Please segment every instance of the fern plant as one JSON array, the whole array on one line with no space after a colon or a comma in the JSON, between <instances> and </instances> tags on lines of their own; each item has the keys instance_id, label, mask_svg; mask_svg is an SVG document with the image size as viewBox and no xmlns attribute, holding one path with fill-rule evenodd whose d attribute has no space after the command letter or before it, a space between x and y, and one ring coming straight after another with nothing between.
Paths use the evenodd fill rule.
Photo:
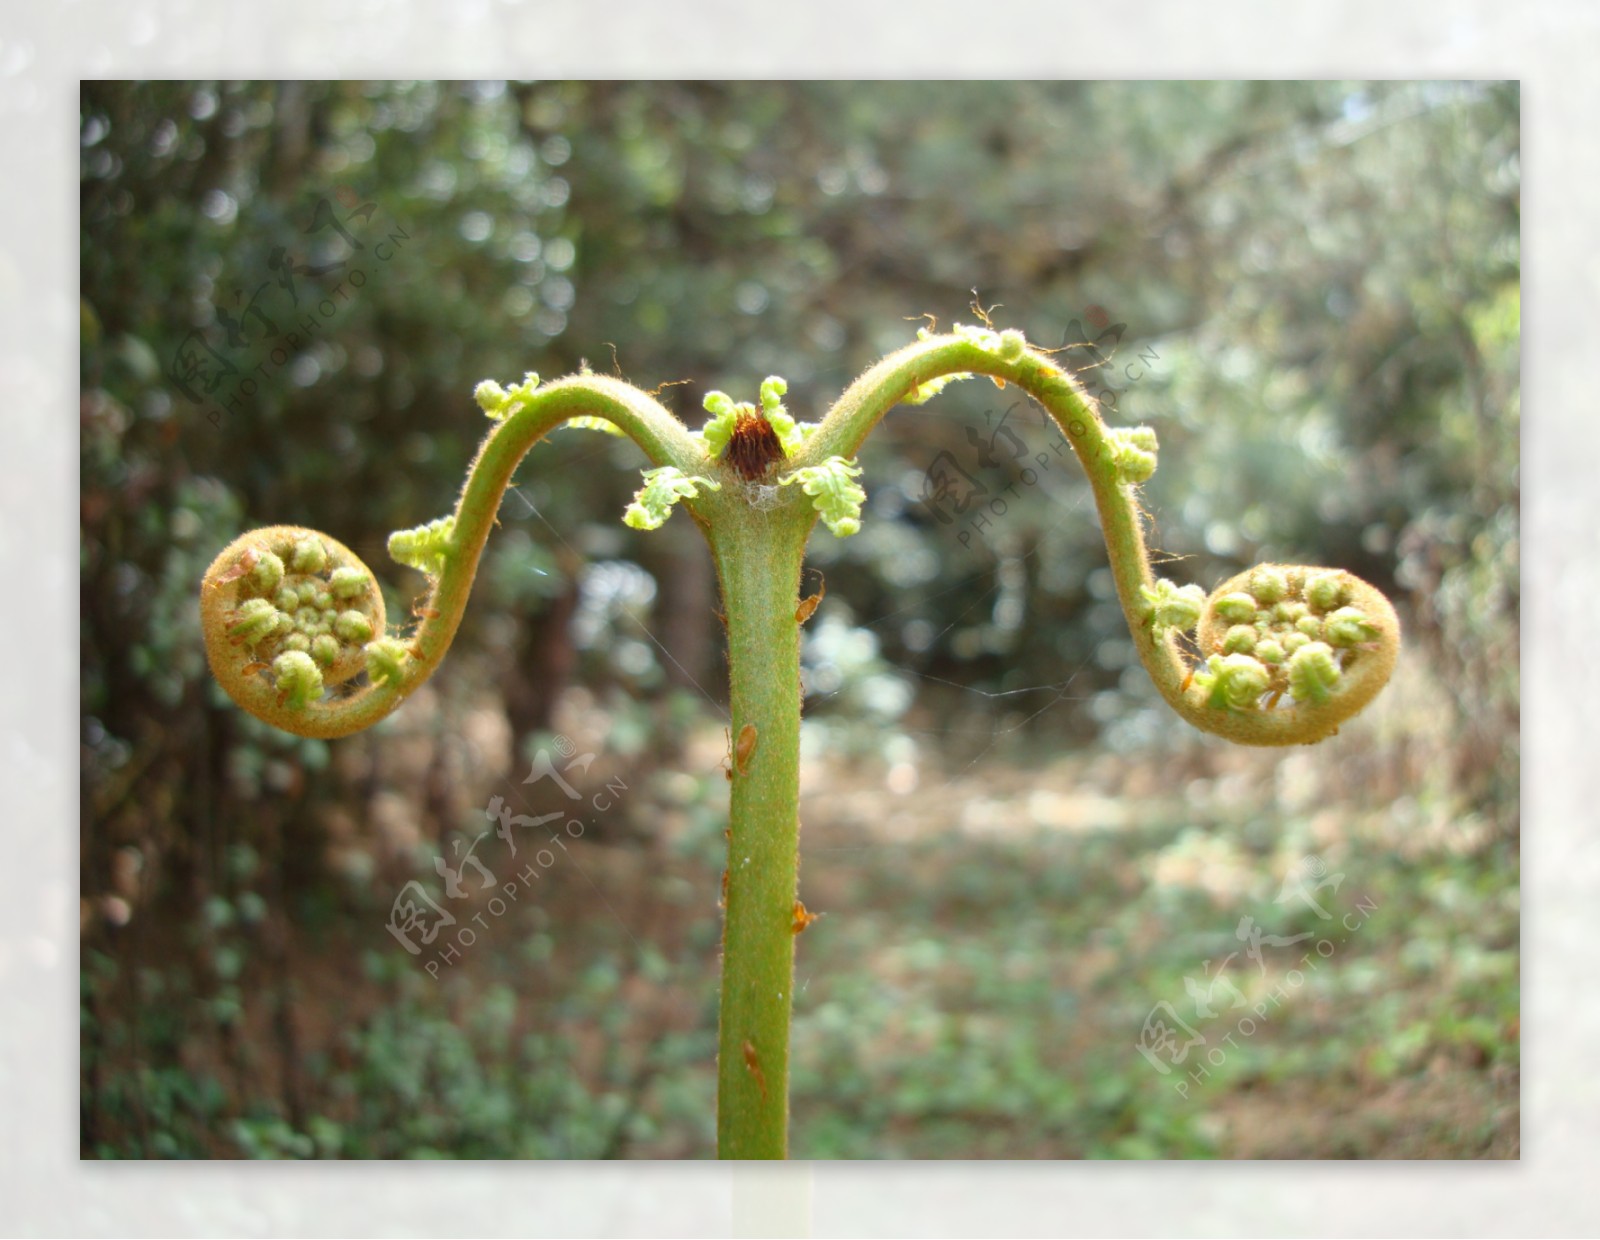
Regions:
<instances>
[{"instance_id":1,"label":"fern plant","mask_svg":"<svg viewBox=\"0 0 1600 1240\"><path fill-rule=\"evenodd\" d=\"M1016 331L959 325L950 335L929 333L877 363L851 385L819 424L798 423L784 407L785 381L768 377L753 403L710 392L705 425L692 431L654 399L626 382L585 373L543 385L533 373L509 388L485 380L474 395L494 426L481 445L453 514L390 536L391 556L428 574L429 590L414 628L391 633L374 573L337 540L312 530L275 526L244 534L221 552L201 583L202 622L211 669L241 708L282 729L305 737L340 738L385 718L434 672L455 635L503 495L521 459L545 434L564 424L629 436L653 463L623 519L633 528L656 529L679 506L701 527L716 563L727 630L732 748L718 1063L718 1153L727 1158L781 1158L786 1154L789 1035L796 937L811 919L797 893L800 718L799 632L817 601L799 596L804 550L818 518L839 538L859 531L864 498L855 454L878 421L897 403L921 404L951 382L981 374L1024 391L1056 421L1092 484L1119 600L1141 660L1166 702L1192 725L1242 744L1278 746L1320 742L1371 701L1390 677L1400 645L1399 621L1378 590L1338 568L1261 564L1211 592L1153 576L1136 489L1155 471L1158 444L1149 427L1111 428L1072 376Z\"/></svg>"}]
</instances>

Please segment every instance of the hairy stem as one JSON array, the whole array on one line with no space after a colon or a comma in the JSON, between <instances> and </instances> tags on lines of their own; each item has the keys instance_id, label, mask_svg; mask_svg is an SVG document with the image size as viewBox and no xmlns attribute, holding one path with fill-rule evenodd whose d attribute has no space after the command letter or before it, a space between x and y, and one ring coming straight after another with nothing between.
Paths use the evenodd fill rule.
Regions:
<instances>
[{"instance_id":1,"label":"hairy stem","mask_svg":"<svg viewBox=\"0 0 1600 1240\"><path fill-rule=\"evenodd\" d=\"M782 1159L787 1147L789 1029L793 987L794 909L797 896L800 715L798 589L809 519L766 520L764 514L748 509L717 526L711 536L728 624L731 717L729 767L732 781L720 1009L718 1080L718 1154L725 1159Z\"/></svg>"}]
</instances>

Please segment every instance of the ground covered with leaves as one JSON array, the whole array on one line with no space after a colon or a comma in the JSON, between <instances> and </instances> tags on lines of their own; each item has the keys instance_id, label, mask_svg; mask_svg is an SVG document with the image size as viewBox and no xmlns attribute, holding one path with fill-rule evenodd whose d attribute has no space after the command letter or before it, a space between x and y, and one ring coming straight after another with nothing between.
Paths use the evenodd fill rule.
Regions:
<instances>
[{"instance_id":1,"label":"ground covered with leaves","mask_svg":"<svg viewBox=\"0 0 1600 1240\"><path fill-rule=\"evenodd\" d=\"M1187 736L1165 751L1050 753L994 715L919 734L914 713L898 743L855 754L851 733L807 724L800 894L817 918L799 938L793 1047L792 1155L807 1158L1517 1158L1519 1150L1518 861L1515 823L1463 796L1453 754L1410 727L1437 709L1426 682L1402 669L1393 704L1318 749L1257 753ZM634 746L639 720L604 710L579 692L561 722L579 747L611 745L582 776L587 826L497 915L487 893L448 903L430 861L460 852L421 839L407 812L426 798L384 793L367 820L319 823L321 883L294 882L293 908L274 908L275 877L298 859L237 845L226 851L236 880L187 919L138 917L85 943L82 1153L91 1157L708 1158L714 1146L716 990L726 737L710 714L699 715L674 765L652 766ZM453 959L405 952L385 930L391 897L414 877L478 933ZM526 840L515 864L492 833L476 853L502 883L531 861ZM364 751L414 769L404 736L384 735Z\"/></svg>"}]
</instances>

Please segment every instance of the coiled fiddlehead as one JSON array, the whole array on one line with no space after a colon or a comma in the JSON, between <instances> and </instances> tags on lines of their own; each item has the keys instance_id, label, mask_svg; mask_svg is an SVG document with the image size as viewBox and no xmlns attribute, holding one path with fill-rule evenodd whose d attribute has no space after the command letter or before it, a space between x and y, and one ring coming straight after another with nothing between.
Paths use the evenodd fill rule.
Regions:
<instances>
[{"instance_id":1,"label":"coiled fiddlehead","mask_svg":"<svg viewBox=\"0 0 1600 1240\"><path fill-rule=\"evenodd\" d=\"M325 693L370 670L384 680L381 664L387 656L402 657L387 637L384 598L371 571L342 543L318 532L291 526L272 526L242 535L227 546L207 571L201 587L201 621L208 659L214 675L239 705L275 727L302 735L340 735L344 732L316 727L314 707Z\"/></svg>"},{"instance_id":2,"label":"coiled fiddlehead","mask_svg":"<svg viewBox=\"0 0 1600 1240\"><path fill-rule=\"evenodd\" d=\"M1400 639L1400 624L1389 601L1371 585L1342 570L1265 563L1229 579L1212 594L1198 622L1197 641L1205 661L1194 673L1189 694L1202 696L1212 731L1247 744L1313 743L1335 733L1339 725L1363 709L1387 683L1397 659Z\"/></svg>"}]
</instances>

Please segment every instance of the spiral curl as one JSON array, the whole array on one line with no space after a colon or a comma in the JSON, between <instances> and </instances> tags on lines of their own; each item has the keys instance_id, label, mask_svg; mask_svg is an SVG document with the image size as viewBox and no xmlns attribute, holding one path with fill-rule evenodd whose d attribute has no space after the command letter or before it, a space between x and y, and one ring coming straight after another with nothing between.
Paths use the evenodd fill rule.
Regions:
<instances>
[{"instance_id":1,"label":"spiral curl","mask_svg":"<svg viewBox=\"0 0 1600 1240\"><path fill-rule=\"evenodd\" d=\"M1231 578L1210 594L1195 631L1203 663L1194 670L1185 697L1189 706L1201 710L1206 729L1246 744L1311 744L1328 737L1375 698L1392 675L1400 645L1400 622L1387 598L1372 585L1341 569L1262 563Z\"/></svg>"},{"instance_id":2,"label":"spiral curl","mask_svg":"<svg viewBox=\"0 0 1600 1240\"><path fill-rule=\"evenodd\" d=\"M216 557L203 579L200 598L201 623L208 661L215 677L242 708L271 725L298 735L325 737L356 729L338 729L336 719L345 712L324 704L348 700L340 691L368 671L372 639L384 637L387 621L383 597L372 572L347 546L324 534L300 527L274 526L251 531L235 539Z\"/></svg>"}]
</instances>

